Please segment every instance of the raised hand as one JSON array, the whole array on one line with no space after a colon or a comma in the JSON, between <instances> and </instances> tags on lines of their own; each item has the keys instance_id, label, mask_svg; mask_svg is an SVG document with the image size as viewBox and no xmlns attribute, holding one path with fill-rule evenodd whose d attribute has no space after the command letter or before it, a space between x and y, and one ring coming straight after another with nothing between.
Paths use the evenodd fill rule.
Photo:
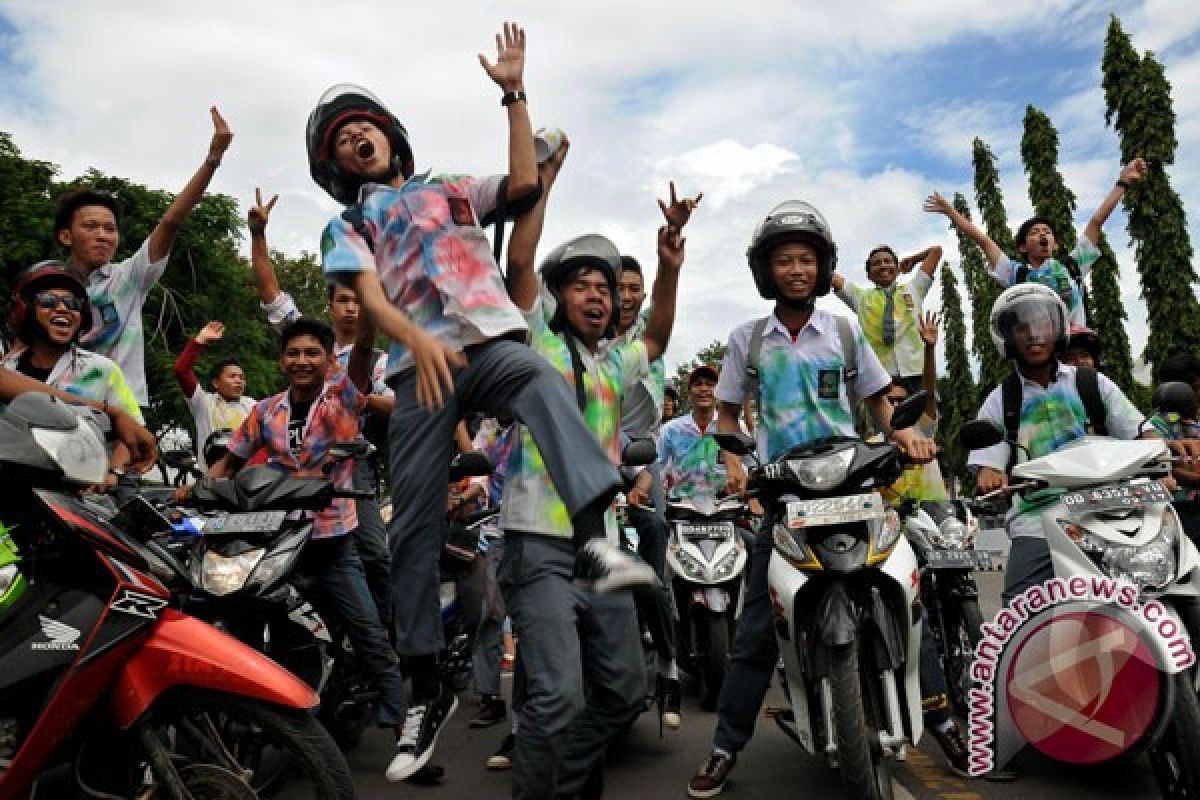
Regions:
<instances>
[{"instance_id":1,"label":"raised hand","mask_svg":"<svg viewBox=\"0 0 1200 800\"><path fill-rule=\"evenodd\" d=\"M208 157L219 162L233 140L233 133L225 120L219 112L216 106L211 106L210 111L213 124L213 133L209 149Z\"/></svg>"},{"instance_id":2,"label":"raised hand","mask_svg":"<svg viewBox=\"0 0 1200 800\"><path fill-rule=\"evenodd\" d=\"M942 316L941 312L925 312L924 316L919 322L919 333L922 340L927 346L932 347L936 345L938 339L940 326L942 321Z\"/></svg>"},{"instance_id":3,"label":"raised hand","mask_svg":"<svg viewBox=\"0 0 1200 800\"><path fill-rule=\"evenodd\" d=\"M657 243L657 253L660 267L678 270L682 267L685 257L685 247L686 239L682 237L681 232L668 224L659 228Z\"/></svg>"},{"instance_id":4,"label":"raised hand","mask_svg":"<svg viewBox=\"0 0 1200 800\"><path fill-rule=\"evenodd\" d=\"M483 54L478 55L481 66L489 76L504 92L523 90L523 73L525 56L526 38L524 30L515 23L505 22L502 33L496 35L497 57L495 64L490 64Z\"/></svg>"},{"instance_id":5,"label":"raised hand","mask_svg":"<svg viewBox=\"0 0 1200 800\"><path fill-rule=\"evenodd\" d=\"M934 213L940 213L949 216L953 210L953 205L937 192L935 191L923 202L923 211Z\"/></svg>"},{"instance_id":6,"label":"raised hand","mask_svg":"<svg viewBox=\"0 0 1200 800\"><path fill-rule=\"evenodd\" d=\"M669 226L677 232L681 231L688 222L693 211L699 204L703 196L702 192L694 198L677 198L675 185L672 180L669 184L670 190L670 205L665 204L662 199L658 199L659 206Z\"/></svg>"},{"instance_id":7,"label":"raised hand","mask_svg":"<svg viewBox=\"0 0 1200 800\"><path fill-rule=\"evenodd\" d=\"M1148 171L1148 166L1146 161L1140 157L1136 157L1123 167L1119 176L1119 180L1128 183L1133 183L1142 180L1146 175Z\"/></svg>"},{"instance_id":8,"label":"raised hand","mask_svg":"<svg viewBox=\"0 0 1200 800\"><path fill-rule=\"evenodd\" d=\"M210 321L199 331L195 337L196 342L200 344L205 345L221 339L225 330L225 324L219 321Z\"/></svg>"},{"instance_id":9,"label":"raised hand","mask_svg":"<svg viewBox=\"0 0 1200 800\"><path fill-rule=\"evenodd\" d=\"M256 187L256 204L247 211L247 224L252 234L261 234L265 232L270 213L278 199L278 194L274 195L265 205L263 202L261 189Z\"/></svg>"}]
</instances>

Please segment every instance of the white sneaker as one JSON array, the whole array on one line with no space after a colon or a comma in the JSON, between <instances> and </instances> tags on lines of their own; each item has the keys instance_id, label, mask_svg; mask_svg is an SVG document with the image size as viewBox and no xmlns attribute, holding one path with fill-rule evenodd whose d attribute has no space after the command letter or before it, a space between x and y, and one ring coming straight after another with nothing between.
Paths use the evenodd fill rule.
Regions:
<instances>
[{"instance_id":1,"label":"white sneaker","mask_svg":"<svg viewBox=\"0 0 1200 800\"><path fill-rule=\"evenodd\" d=\"M583 579L591 579L593 592L602 593L624 589L651 588L657 584L657 577L652 567L636 556L613 545L603 538L595 538L588 541L577 553L577 572Z\"/></svg>"}]
</instances>

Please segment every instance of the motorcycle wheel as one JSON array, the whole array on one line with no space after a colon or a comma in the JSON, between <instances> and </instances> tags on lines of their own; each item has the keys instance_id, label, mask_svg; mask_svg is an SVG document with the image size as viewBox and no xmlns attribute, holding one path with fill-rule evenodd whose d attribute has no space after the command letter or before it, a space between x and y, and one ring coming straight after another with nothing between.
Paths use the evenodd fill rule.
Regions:
<instances>
[{"instance_id":1,"label":"motorcycle wheel","mask_svg":"<svg viewBox=\"0 0 1200 800\"><path fill-rule=\"evenodd\" d=\"M706 711L715 711L721 688L724 681L727 667L730 646L729 623L723 615L711 615L707 621L707 625L702 634L704 641L702 650L704 659L702 667L704 686L704 693L702 699L702 708Z\"/></svg>"},{"instance_id":2,"label":"motorcycle wheel","mask_svg":"<svg viewBox=\"0 0 1200 800\"><path fill-rule=\"evenodd\" d=\"M975 649L981 637L982 615L977 599L970 598L962 600L957 608L953 623L943 647L944 668L951 702L956 711L965 716L969 713L969 692L972 685L971 670Z\"/></svg>"},{"instance_id":3,"label":"motorcycle wheel","mask_svg":"<svg viewBox=\"0 0 1200 800\"><path fill-rule=\"evenodd\" d=\"M846 645L831 648L830 675L836 745L842 780L850 800L893 800L890 766L878 738L883 711L877 672L860 664L857 641Z\"/></svg>"},{"instance_id":4,"label":"motorcycle wheel","mask_svg":"<svg viewBox=\"0 0 1200 800\"><path fill-rule=\"evenodd\" d=\"M226 695L186 693L152 712L150 735L170 748L170 761L185 786L196 780L197 797L237 800L246 797L274 797L287 788L287 796L317 800L350 800L355 794L349 767L332 739L311 713ZM147 790L157 795L162 787L141 785L131 796L147 796ZM135 768L140 784L154 772ZM213 788L222 782L228 786L221 790Z\"/></svg>"},{"instance_id":5,"label":"motorcycle wheel","mask_svg":"<svg viewBox=\"0 0 1200 800\"><path fill-rule=\"evenodd\" d=\"M1169 723L1156 745L1149 750L1149 757L1163 798L1170 800L1200 797L1200 702L1192 685L1190 670L1173 675L1174 700Z\"/></svg>"}]
</instances>

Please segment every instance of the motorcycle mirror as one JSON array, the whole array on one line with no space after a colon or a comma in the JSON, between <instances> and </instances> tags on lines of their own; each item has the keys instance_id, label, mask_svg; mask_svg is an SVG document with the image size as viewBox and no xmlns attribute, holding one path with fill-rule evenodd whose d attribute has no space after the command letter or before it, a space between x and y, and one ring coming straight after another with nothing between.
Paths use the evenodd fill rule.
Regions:
<instances>
[{"instance_id":1,"label":"motorcycle mirror","mask_svg":"<svg viewBox=\"0 0 1200 800\"><path fill-rule=\"evenodd\" d=\"M738 457L744 457L754 452L755 448L755 440L747 434L741 432L731 433L718 432L712 435L720 447Z\"/></svg>"},{"instance_id":2,"label":"motorcycle mirror","mask_svg":"<svg viewBox=\"0 0 1200 800\"><path fill-rule=\"evenodd\" d=\"M965 450L970 451L982 449L996 445L1004 441L1005 435L1004 430L990 420L974 420L965 424L960 431L959 442Z\"/></svg>"},{"instance_id":3,"label":"motorcycle mirror","mask_svg":"<svg viewBox=\"0 0 1200 800\"><path fill-rule=\"evenodd\" d=\"M473 451L465 453L460 453L453 458L449 470L448 482L456 482L468 477L474 477L490 475L495 468L491 460L483 451Z\"/></svg>"},{"instance_id":4,"label":"motorcycle mirror","mask_svg":"<svg viewBox=\"0 0 1200 800\"><path fill-rule=\"evenodd\" d=\"M1181 381L1169 381L1161 384L1155 388L1152 397L1152 405L1155 411L1180 414L1186 414L1192 410L1195 402L1195 394L1191 386Z\"/></svg>"},{"instance_id":5,"label":"motorcycle mirror","mask_svg":"<svg viewBox=\"0 0 1200 800\"><path fill-rule=\"evenodd\" d=\"M654 463L658 457L656 443L650 438L632 439L622 450L622 466L644 466Z\"/></svg>"},{"instance_id":6,"label":"motorcycle mirror","mask_svg":"<svg viewBox=\"0 0 1200 800\"><path fill-rule=\"evenodd\" d=\"M355 440L346 442L338 442L332 445L329 450L330 458L336 463L340 463L350 459L355 459L369 456L375 452L375 447L366 440Z\"/></svg>"},{"instance_id":7,"label":"motorcycle mirror","mask_svg":"<svg viewBox=\"0 0 1200 800\"><path fill-rule=\"evenodd\" d=\"M928 392L923 390L908 397L894 408L891 423L893 430L900 430L912 427L919 421L927 405Z\"/></svg>"}]
</instances>

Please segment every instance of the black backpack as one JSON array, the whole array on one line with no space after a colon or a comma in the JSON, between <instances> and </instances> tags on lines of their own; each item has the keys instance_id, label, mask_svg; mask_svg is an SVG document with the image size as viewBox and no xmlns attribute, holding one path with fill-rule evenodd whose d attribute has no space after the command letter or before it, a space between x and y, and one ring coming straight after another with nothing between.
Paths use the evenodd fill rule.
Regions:
<instances>
[{"instance_id":1,"label":"black backpack","mask_svg":"<svg viewBox=\"0 0 1200 800\"><path fill-rule=\"evenodd\" d=\"M1010 475L1017 462L1017 441L1023 397L1021 378L1015 370L1001 383L1005 441L1011 446L1007 470ZM1088 418L1088 428L1090 433L1101 436L1107 436L1106 411L1099 389L1097 370L1086 367L1076 367L1076 386Z\"/></svg>"}]
</instances>

